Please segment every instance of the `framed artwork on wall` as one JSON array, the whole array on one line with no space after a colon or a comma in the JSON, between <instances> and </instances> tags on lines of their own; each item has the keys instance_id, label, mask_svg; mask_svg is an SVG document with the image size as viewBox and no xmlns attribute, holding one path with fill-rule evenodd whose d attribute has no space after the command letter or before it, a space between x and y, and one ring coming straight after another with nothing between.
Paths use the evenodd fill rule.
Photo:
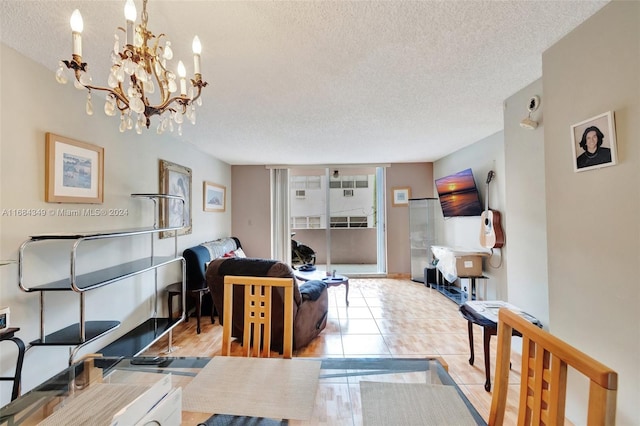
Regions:
<instances>
[{"instance_id":1,"label":"framed artwork on wall","mask_svg":"<svg viewBox=\"0 0 640 426\"><path fill-rule=\"evenodd\" d=\"M616 136L615 131L614 115L612 110L580 122L571 126L571 139L572 147L574 172L578 172L616 165L617 161Z\"/></svg>"},{"instance_id":2,"label":"framed artwork on wall","mask_svg":"<svg viewBox=\"0 0 640 426\"><path fill-rule=\"evenodd\" d=\"M205 181L203 183L203 207L204 211L211 212L224 212L226 208L226 187L209 182Z\"/></svg>"},{"instance_id":3,"label":"framed artwork on wall","mask_svg":"<svg viewBox=\"0 0 640 426\"><path fill-rule=\"evenodd\" d=\"M410 187L396 187L392 189L392 207L403 206L408 206L409 200L411 196L411 191Z\"/></svg>"},{"instance_id":4,"label":"framed artwork on wall","mask_svg":"<svg viewBox=\"0 0 640 426\"><path fill-rule=\"evenodd\" d=\"M99 204L103 203L104 167L104 148L84 142L78 141L51 133L46 133L45 158L45 201L60 203L86 203Z\"/></svg>"},{"instance_id":5,"label":"framed artwork on wall","mask_svg":"<svg viewBox=\"0 0 640 426\"><path fill-rule=\"evenodd\" d=\"M184 204L182 201L173 199L167 200L162 200L160 211L160 227L164 228L169 227L179 227L184 224L183 228L178 231L178 235L190 234L192 231L192 194L191 190L192 186L192 172L189 168L164 160L160 160L160 194L178 195L184 199ZM160 238L167 238L173 236L173 231L160 233Z\"/></svg>"}]
</instances>

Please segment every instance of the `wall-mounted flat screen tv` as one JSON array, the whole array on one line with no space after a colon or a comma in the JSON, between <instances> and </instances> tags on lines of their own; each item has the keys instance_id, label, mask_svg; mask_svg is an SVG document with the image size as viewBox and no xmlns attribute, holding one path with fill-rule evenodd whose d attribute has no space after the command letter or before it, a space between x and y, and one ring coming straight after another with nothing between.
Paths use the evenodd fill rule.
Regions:
<instances>
[{"instance_id":1,"label":"wall-mounted flat screen tv","mask_svg":"<svg viewBox=\"0 0 640 426\"><path fill-rule=\"evenodd\" d=\"M483 209L471 168L435 180L436 187L441 205L444 217L471 216L481 216Z\"/></svg>"}]
</instances>

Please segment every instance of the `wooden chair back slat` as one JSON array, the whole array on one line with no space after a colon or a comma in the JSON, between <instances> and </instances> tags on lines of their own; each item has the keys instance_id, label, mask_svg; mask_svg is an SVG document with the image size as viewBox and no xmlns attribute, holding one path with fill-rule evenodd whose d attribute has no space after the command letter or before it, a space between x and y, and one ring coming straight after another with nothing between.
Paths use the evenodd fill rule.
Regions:
<instances>
[{"instance_id":1,"label":"wooden chair back slat","mask_svg":"<svg viewBox=\"0 0 640 426\"><path fill-rule=\"evenodd\" d=\"M517 425L556 425L564 423L566 398L567 374L568 367L575 369L590 379L589 399L587 418L587 425L614 425L617 393L617 373L599 362L556 337L532 324L517 313L501 307L498 317L498 347L495 384L488 425L504 425L510 369L511 337L514 329L521 333L523 341L521 378Z\"/></svg>"},{"instance_id":2,"label":"wooden chair back slat","mask_svg":"<svg viewBox=\"0 0 640 426\"><path fill-rule=\"evenodd\" d=\"M276 287L284 288L284 313L283 358L292 358L293 348L293 292L294 286L292 278L281 278L238 276L224 276L224 311L223 326L222 355L231 355L231 349L233 298L233 285L244 285L244 316L243 345L242 352L243 356L270 357L271 337L272 289Z\"/></svg>"}]
</instances>

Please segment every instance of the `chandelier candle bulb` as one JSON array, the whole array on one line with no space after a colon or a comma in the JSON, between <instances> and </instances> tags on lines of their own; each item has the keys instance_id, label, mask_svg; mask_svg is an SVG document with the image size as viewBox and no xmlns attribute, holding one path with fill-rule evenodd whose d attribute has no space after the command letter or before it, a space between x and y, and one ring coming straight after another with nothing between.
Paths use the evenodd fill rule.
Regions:
<instances>
[{"instance_id":1,"label":"chandelier candle bulb","mask_svg":"<svg viewBox=\"0 0 640 426\"><path fill-rule=\"evenodd\" d=\"M73 49L73 55L82 56L82 45L81 34L83 30L83 20L81 14L78 9L75 9L72 14L70 19L70 23L72 31Z\"/></svg>"},{"instance_id":2,"label":"chandelier candle bulb","mask_svg":"<svg viewBox=\"0 0 640 426\"><path fill-rule=\"evenodd\" d=\"M137 12L133 0L127 0L125 4L124 11L125 16L126 20L126 45L133 45L134 33L134 20L135 22Z\"/></svg>"},{"instance_id":3,"label":"chandelier candle bulb","mask_svg":"<svg viewBox=\"0 0 640 426\"><path fill-rule=\"evenodd\" d=\"M186 88L186 70L182 61L179 61L178 66L178 74L180 78L180 90L181 96L186 96L187 91Z\"/></svg>"},{"instance_id":4,"label":"chandelier candle bulb","mask_svg":"<svg viewBox=\"0 0 640 426\"><path fill-rule=\"evenodd\" d=\"M192 48L194 55L194 73L196 76L201 73L200 68L201 62L200 64L201 59L200 57L202 49L201 43L198 36L196 35L193 40L192 47Z\"/></svg>"}]
</instances>

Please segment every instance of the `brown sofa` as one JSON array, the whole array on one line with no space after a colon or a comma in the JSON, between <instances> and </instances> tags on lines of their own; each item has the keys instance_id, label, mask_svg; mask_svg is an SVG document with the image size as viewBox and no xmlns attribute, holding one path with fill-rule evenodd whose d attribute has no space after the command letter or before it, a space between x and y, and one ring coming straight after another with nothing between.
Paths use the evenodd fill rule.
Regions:
<instances>
[{"instance_id":1,"label":"brown sofa","mask_svg":"<svg viewBox=\"0 0 640 426\"><path fill-rule=\"evenodd\" d=\"M326 286L323 282L308 282L298 286L290 266L278 261L262 259L232 257L214 259L208 266L206 272L206 281L211 293L215 308L218 313L221 324L224 314L223 310L224 292L224 275L294 278L294 340L293 344L294 350L306 346L325 328L328 310L328 298ZM283 301L284 292L281 288L272 293L272 341L271 350L282 352L284 306ZM232 336L241 339L244 321L244 296L242 287L236 286L234 290L233 325Z\"/></svg>"}]
</instances>

